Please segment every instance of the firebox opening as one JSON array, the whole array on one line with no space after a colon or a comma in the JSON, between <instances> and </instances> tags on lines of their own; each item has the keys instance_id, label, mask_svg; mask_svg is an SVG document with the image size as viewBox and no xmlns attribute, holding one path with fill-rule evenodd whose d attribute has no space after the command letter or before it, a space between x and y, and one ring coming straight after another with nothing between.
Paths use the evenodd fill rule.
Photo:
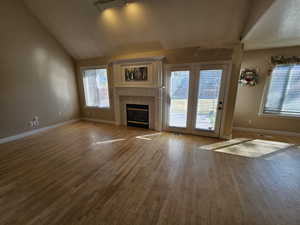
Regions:
<instances>
[{"instance_id":1,"label":"firebox opening","mask_svg":"<svg viewBox=\"0 0 300 225\"><path fill-rule=\"evenodd\" d=\"M126 105L127 113L127 126L139 127L144 128L149 128L149 106L147 105L140 105L132 104L128 104Z\"/></svg>"}]
</instances>

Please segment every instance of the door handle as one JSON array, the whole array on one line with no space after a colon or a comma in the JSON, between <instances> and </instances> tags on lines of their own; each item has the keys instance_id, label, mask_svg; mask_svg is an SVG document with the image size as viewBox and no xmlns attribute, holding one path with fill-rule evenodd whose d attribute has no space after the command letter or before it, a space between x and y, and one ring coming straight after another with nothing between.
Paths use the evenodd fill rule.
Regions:
<instances>
[{"instance_id":1,"label":"door handle","mask_svg":"<svg viewBox=\"0 0 300 225\"><path fill-rule=\"evenodd\" d=\"M219 101L219 103L218 110L222 110L223 108L223 101Z\"/></svg>"}]
</instances>

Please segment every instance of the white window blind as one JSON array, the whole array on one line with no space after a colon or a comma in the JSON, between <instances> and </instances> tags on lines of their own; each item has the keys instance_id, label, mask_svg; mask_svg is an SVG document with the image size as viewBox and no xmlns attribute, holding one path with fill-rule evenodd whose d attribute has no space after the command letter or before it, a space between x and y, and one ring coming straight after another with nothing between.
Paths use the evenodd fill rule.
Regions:
<instances>
[{"instance_id":1,"label":"white window blind","mask_svg":"<svg viewBox=\"0 0 300 225\"><path fill-rule=\"evenodd\" d=\"M275 67L272 73L271 77L265 105L264 109L264 113L275 114L285 114L299 116L300 114L300 64L294 64L292 65L279 65Z\"/></svg>"},{"instance_id":2,"label":"white window blind","mask_svg":"<svg viewBox=\"0 0 300 225\"><path fill-rule=\"evenodd\" d=\"M93 107L105 108L109 108L110 107L109 98L109 91L108 84L107 69L88 69L83 72L83 79L85 98L86 106Z\"/></svg>"}]
</instances>

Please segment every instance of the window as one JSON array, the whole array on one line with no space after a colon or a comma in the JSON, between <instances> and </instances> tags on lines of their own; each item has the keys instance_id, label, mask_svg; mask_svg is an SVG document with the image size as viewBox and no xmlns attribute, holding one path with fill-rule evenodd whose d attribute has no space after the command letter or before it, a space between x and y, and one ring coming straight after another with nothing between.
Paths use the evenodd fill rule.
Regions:
<instances>
[{"instance_id":1,"label":"window","mask_svg":"<svg viewBox=\"0 0 300 225\"><path fill-rule=\"evenodd\" d=\"M110 107L109 98L108 78L107 73L107 69L88 69L83 71L83 82L84 86L85 100L86 106L91 107L108 108Z\"/></svg>"},{"instance_id":2,"label":"window","mask_svg":"<svg viewBox=\"0 0 300 225\"><path fill-rule=\"evenodd\" d=\"M266 98L265 104L263 109L263 113L268 114L288 115L293 116L300 116L300 64L293 64L291 65L279 65L275 67L272 73Z\"/></svg>"}]
</instances>

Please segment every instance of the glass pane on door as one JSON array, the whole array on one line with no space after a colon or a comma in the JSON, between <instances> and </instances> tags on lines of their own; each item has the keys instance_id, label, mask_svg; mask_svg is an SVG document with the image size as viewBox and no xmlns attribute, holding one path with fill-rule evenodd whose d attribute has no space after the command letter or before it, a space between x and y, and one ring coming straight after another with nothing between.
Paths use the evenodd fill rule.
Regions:
<instances>
[{"instance_id":1,"label":"glass pane on door","mask_svg":"<svg viewBox=\"0 0 300 225\"><path fill-rule=\"evenodd\" d=\"M196 127L198 129L210 131L215 131L216 127L216 123L218 110L219 99L223 70L201 70L200 73L199 84L197 104L197 108Z\"/></svg>"},{"instance_id":2,"label":"glass pane on door","mask_svg":"<svg viewBox=\"0 0 300 225\"><path fill-rule=\"evenodd\" d=\"M190 72L188 71L175 71L171 73L170 82L170 100L169 121L169 126L172 127L186 128L187 126L187 118L188 106L189 84L189 78Z\"/></svg>"}]
</instances>

